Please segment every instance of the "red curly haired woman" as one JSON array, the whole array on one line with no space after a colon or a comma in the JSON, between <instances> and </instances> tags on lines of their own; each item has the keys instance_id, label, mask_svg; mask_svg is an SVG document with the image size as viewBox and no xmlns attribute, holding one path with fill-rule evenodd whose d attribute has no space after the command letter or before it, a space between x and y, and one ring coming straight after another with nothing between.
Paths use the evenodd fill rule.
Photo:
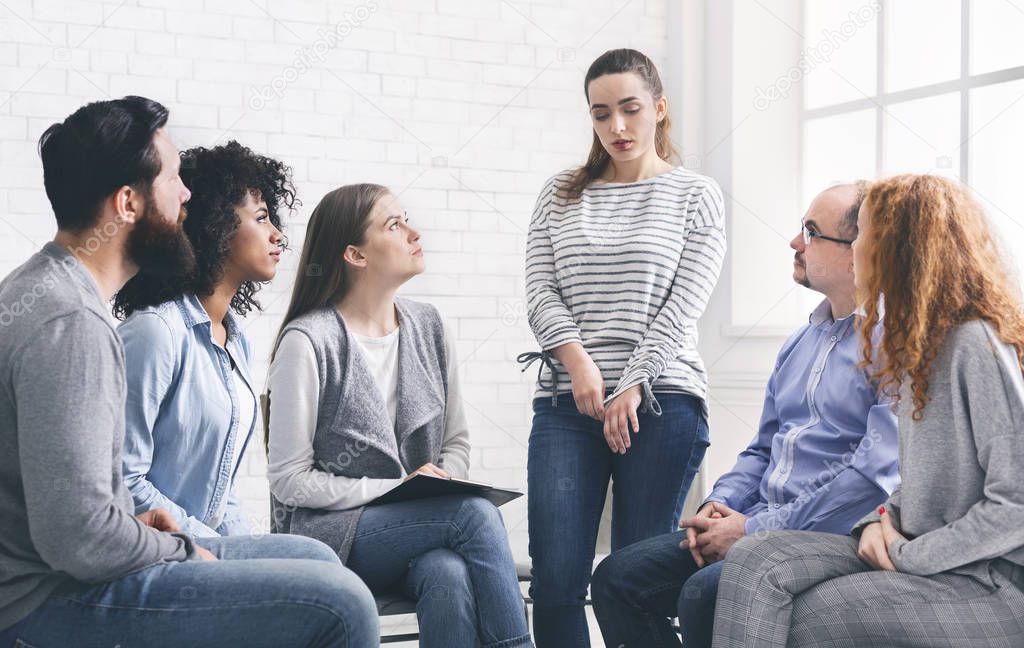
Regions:
<instances>
[{"instance_id":1,"label":"red curly haired woman","mask_svg":"<svg viewBox=\"0 0 1024 648\"><path fill-rule=\"evenodd\" d=\"M717 648L745 646L1024 646L1024 401L1024 312L1016 278L1011 274L980 206L961 183L931 175L903 175L873 183L860 210L854 260L855 279L867 334L882 320L886 336L878 343L880 384L898 397L901 487L880 510L855 525L852 538L807 532L778 532L740 540L727 555L719 593L714 644ZM874 343L864 334L864 358L873 358Z\"/></svg>"}]
</instances>

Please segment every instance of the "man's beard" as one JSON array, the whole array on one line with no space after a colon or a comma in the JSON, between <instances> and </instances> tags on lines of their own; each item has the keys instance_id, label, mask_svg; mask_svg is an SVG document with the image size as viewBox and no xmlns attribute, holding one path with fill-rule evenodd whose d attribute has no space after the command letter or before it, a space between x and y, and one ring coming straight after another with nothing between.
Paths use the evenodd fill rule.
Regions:
<instances>
[{"instance_id":1,"label":"man's beard","mask_svg":"<svg viewBox=\"0 0 1024 648\"><path fill-rule=\"evenodd\" d=\"M800 264L801 270L802 268L804 272L802 278L798 278L794 277L794 280L800 285L806 288L813 289L807 267L806 262L797 257L796 262Z\"/></svg>"},{"instance_id":2,"label":"man's beard","mask_svg":"<svg viewBox=\"0 0 1024 648\"><path fill-rule=\"evenodd\" d=\"M141 218L137 222L127 241L127 251L130 258L139 268L141 272L159 276L186 276L195 269L195 255L191 244L181 225L187 214L185 207L181 207L177 222L168 222L156 208L152 199L148 199Z\"/></svg>"}]
</instances>

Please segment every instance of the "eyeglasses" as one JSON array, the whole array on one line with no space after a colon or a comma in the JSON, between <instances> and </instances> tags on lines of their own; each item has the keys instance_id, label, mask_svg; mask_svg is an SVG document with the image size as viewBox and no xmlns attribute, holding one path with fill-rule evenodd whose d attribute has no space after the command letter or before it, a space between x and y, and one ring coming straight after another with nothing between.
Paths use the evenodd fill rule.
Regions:
<instances>
[{"instance_id":1,"label":"eyeglasses","mask_svg":"<svg viewBox=\"0 0 1024 648\"><path fill-rule=\"evenodd\" d=\"M802 223L802 233L805 246L810 246L812 239L816 238L841 244L852 245L853 241L851 240L837 238L824 235L816 231L809 229L807 225Z\"/></svg>"}]
</instances>

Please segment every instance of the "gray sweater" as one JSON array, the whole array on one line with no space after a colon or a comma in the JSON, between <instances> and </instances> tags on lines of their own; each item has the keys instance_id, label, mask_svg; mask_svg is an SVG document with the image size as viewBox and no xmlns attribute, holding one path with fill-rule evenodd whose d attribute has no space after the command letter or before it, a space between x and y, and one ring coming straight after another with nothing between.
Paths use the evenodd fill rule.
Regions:
<instances>
[{"instance_id":1,"label":"gray sweater","mask_svg":"<svg viewBox=\"0 0 1024 648\"><path fill-rule=\"evenodd\" d=\"M891 558L898 571L924 576L947 572L969 575L991 584L991 567L1009 576L1020 587L1024 582L1024 381L1014 349L1000 340L991 325L973 320L950 331L934 362L928 392L931 399L922 412L923 420L913 421L909 385L904 385L899 425L899 458L902 483L885 505L907 541L899 541L890 548ZM879 520L877 511L860 521L852 532L857 536L866 524Z\"/></svg>"},{"instance_id":2,"label":"gray sweater","mask_svg":"<svg viewBox=\"0 0 1024 648\"><path fill-rule=\"evenodd\" d=\"M86 269L62 247L51 242L0 283L0 552L0 629L9 627L43 603L58 585L73 581L102 583L160 562L185 560L193 549L185 536L156 532L134 518L133 501L122 480L121 451L125 428L125 371L123 350L97 285Z\"/></svg>"}]
</instances>

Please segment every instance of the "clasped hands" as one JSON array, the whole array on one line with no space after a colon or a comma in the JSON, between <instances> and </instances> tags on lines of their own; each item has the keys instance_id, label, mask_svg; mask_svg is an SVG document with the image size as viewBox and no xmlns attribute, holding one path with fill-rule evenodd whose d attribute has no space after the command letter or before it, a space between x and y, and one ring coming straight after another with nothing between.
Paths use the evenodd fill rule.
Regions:
<instances>
[{"instance_id":1,"label":"clasped hands","mask_svg":"<svg viewBox=\"0 0 1024 648\"><path fill-rule=\"evenodd\" d=\"M146 526L162 532L172 533L181 532L180 526L170 512L162 508L157 508L142 513L136 516L139 521ZM194 543L195 551L202 561L217 561L217 557L208 550Z\"/></svg>"},{"instance_id":2,"label":"clasped hands","mask_svg":"<svg viewBox=\"0 0 1024 648\"><path fill-rule=\"evenodd\" d=\"M693 517L681 519L680 528L686 528L687 538L679 544L680 549L689 551L698 567L724 559L725 555L734 543L745 535L746 516L719 502L707 502ZM893 543L905 537L896 530L889 512L880 507L880 521L869 524L862 530L858 548L858 557L875 570L898 571L892 561L890 549Z\"/></svg>"},{"instance_id":3,"label":"clasped hands","mask_svg":"<svg viewBox=\"0 0 1024 648\"><path fill-rule=\"evenodd\" d=\"M679 544L680 549L690 552L698 568L722 560L733 544L745 535L745 524L748 517L719 502L708 502L702 506L694 516L681 519L679 525L686 530L686 539Z\"/></svg>"},{"instance_id":4,"label":"clasped hands","mask_svg":"<svg viewBox=\"0 0 1024 648\"><path fill-rule=\"evenodd\" d=\"M603 378L597 366L588 357L570 370L573 397L578 411L604 424L603 434L612 453L623 454L631 447L630 432L636 433L640 431L637 411L642 402L642 388L639 384L628 388L615 397L606 409L604 405L605 392Z\"/></svg>"},{"instance_id":5,"label":"clasped hands","mask_svg":"<svg viewBox=\"0 0 1024 648\"><path fill-rule=\"evenodd\" d=\"M857 552L860 559L877 570L898 571L891 559L891 546L895 541L906 538L896 530L891 518L891 514L883 507L879 507L880 521L868 524L862 530Z\"/></svg>"}]
</instances>

